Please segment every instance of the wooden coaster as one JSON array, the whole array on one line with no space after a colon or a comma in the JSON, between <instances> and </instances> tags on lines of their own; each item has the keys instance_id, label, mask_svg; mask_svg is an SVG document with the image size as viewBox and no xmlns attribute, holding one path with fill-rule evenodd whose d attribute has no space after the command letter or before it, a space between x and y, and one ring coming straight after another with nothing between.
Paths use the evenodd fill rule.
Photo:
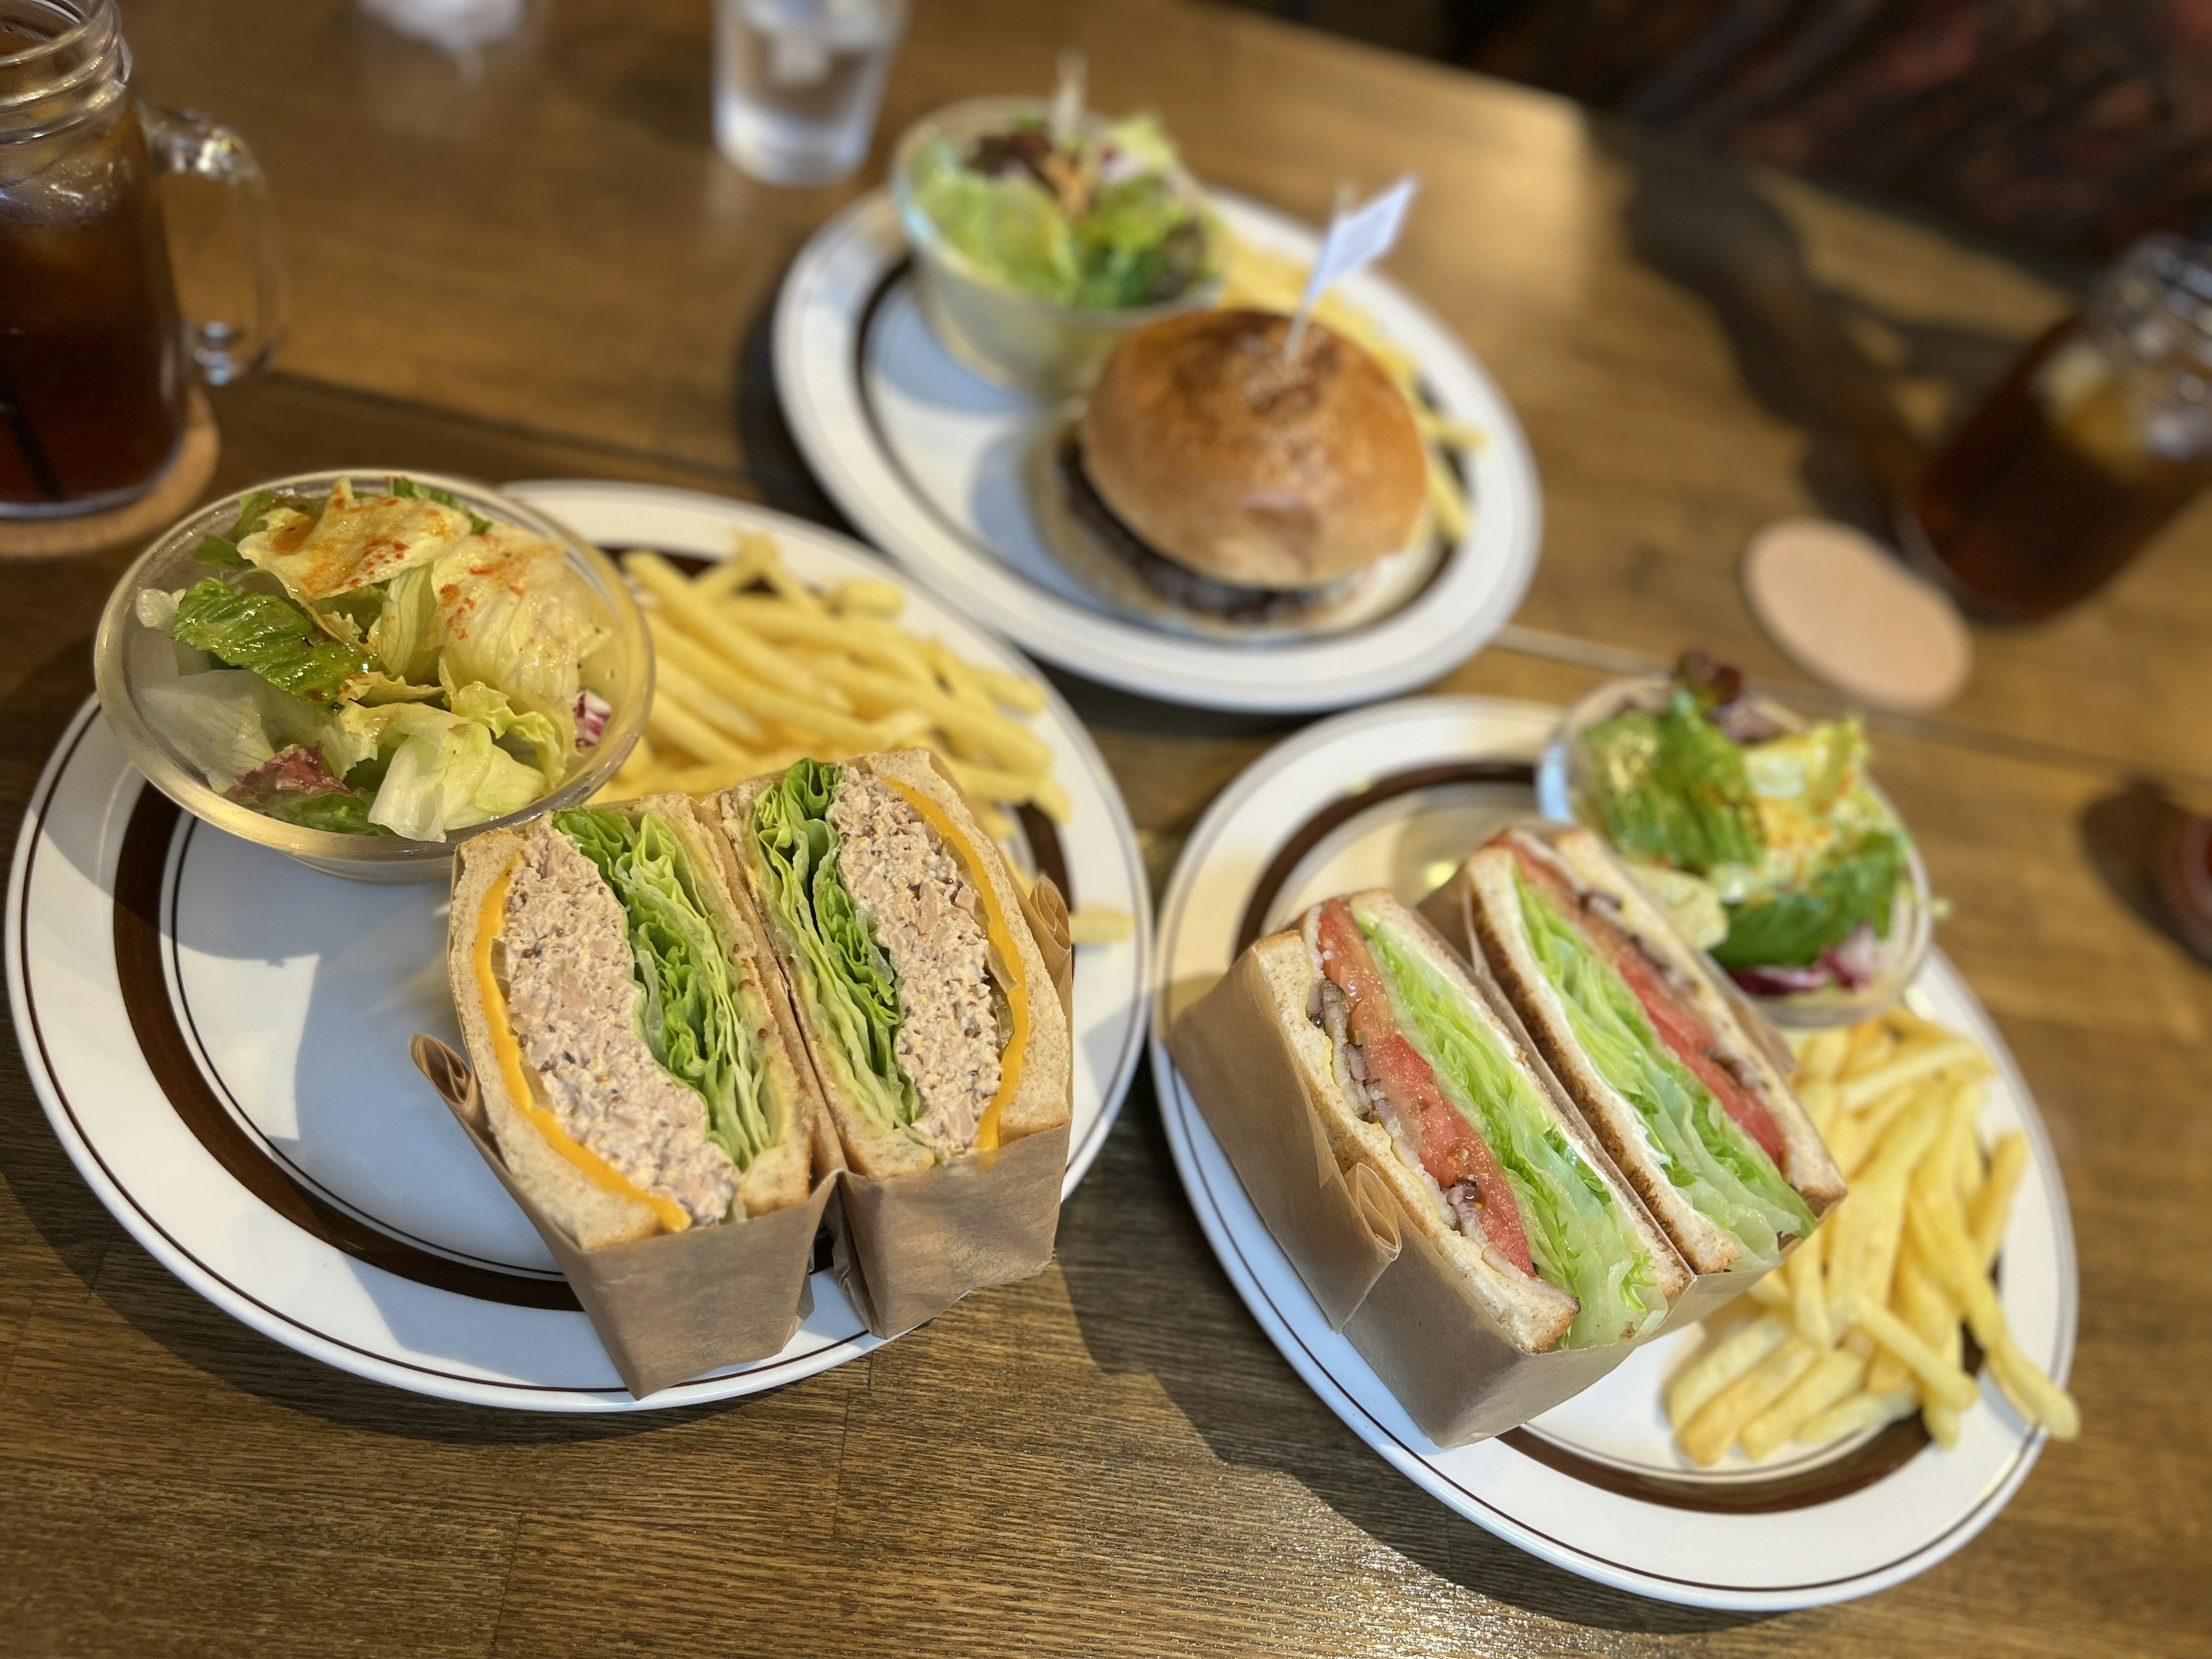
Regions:
<instances>
[{"instance_id":1,"label":"wooden coaster","mask_svg":"<svg viewBox=\"0 0 2212 1659\"><path fill-rule=\"evenodd\" d=\"M195 504L214 472L220 449L219 432L207 399L197 386L189 394L185 430L174 459L146 494L122 506L100 513L32 520L0 519L0 558L44 558L97 551L127 544L149 540L183 515Z\"/></svg>"},{"instance_id":2,"label":"wooden coaster","mask_svg":"<svg viewBox=\"0 0 2212 1659\"><path fill-rule=\"evenodd\" d=\"M1834 687L1871 705L1909 712L1930 712L1952 702L1966 686L1973 665L1971 637L1954 604L1942 591L1908 570L1878 543L1848 526L1825 520L1790 520L1767 526L1752 538L1744 555L1741 579L1749 605L1766 632L1802 668Z\"/></svg>"}]
</instances>

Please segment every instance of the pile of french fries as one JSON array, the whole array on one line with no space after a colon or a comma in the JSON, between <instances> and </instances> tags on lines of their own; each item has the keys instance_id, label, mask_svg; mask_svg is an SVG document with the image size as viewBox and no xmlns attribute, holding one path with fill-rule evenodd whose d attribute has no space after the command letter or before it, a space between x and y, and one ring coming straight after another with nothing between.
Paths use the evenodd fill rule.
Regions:
<instances>
[{"instance_id":1,"label":"pile of french fries","mask_svg":"<svg viewBox=\"0 0 2212 1659\"><path fill-rule=\"evenodd\" d=\"M2021 1414L2063 1440L2079 1432L2078 1407L2021 1351L2008 1328L1990 1278L2015 1191L2029 1162L2026 1137L2014 1130L1984 1155L1976 1130L1990 1064L1976 1043L1900 1007L1872 1022L1796 1039L1796 1091L1850 1184L1850 1192L1782 1266L1751 1290L1756 1315L1711 1343L1668 1382L1665 1405L1681 1449L1700 1465L1717 1463L1734 1445L1758 1462L1790 1443L1815 1448L1918 1413L1936 1443L1951 1448L1980 1389L1962 1364L1964 1331L1971 1331L1999 1386Z\"/></svg>"},{"instance_id":2,"label":"pile of french fries","mask_svg":"<svg viewBox=\"0 0 2212 1659\"><path fill-rule=\"evenodd\" d=\"M890 581L852 579L818 592L789 570L772 536L746 533L732 557L691 577L653 550L629 551L620 562L639 594L656 651L656 687L645 734L597 799L620 799L666 791L703 795L810 757L830 762L861 753L917 745L931 749L955 778L986 833L1003 840L1015 830L1010 812L1030 804L1059 823L1070 814L1068 796L1051 775L1051 750L1016 717L1042 712L1046 698L1036 681L964 659L942 641L908 632L896 623L906 595ZM1086 906L1070 915L1074 943L1105 945L1129 938L1133 923L1126 912Z\"/></svg>"},{"instance_id":3,"label":"pile of french fries","mask_svg":"<svg viewBox=\"0 0 2212 1659\"><path fill-rule=\"evenodd\" d=\"M1448 460L1448 452L1482 448L1486 440L1482 431L1450 418L1431 404L1413 359L1337 291L1324 292L1313 313L1315 320L1364 349L1403 392L1428 452L1428 502L1438 532L1453 544L1463 538L1470 521L1468 502L1459 477ZM1257 248L1232 235L1228 243L1219 304L1225 308L1248 308L1282 313L1294 313L1304 292L1309 266L1293 258Z\"/></svg>"},{"instance_id":4,"label":"pile of french fries","mask_svg":"<svg viewBox=\"0 0 2212 1659\"><path fill-rule=\"evenodd\" d=\"M733 556L692 578L653 551L631 551L621 563L641 596L655 648L657 686L646 733L610 786L611 799L665 790L702 794L807 757L826 760L916 744L933 750L957 779L986 831L998 838L1012 833L1007 811L1031 802L1055 822L1066 822L1069 801L1050 775L1051 750L1014 716L1042 711L1045 697L1035 681L964 660L941 641L915 635L896 624L905 595L890 581L852 580L818 592L789 570L770 536L746 534Z\"/></svg>"}]
</instances>

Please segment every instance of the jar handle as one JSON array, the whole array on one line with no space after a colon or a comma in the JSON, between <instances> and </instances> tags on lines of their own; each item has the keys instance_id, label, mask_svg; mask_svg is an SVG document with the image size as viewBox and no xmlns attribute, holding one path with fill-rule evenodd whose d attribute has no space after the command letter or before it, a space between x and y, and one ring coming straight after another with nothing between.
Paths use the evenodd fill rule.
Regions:
<instances>
[{"instance_id":1,"label":"jar handle","mask_svg":"<svg viewBox=\"0 0 2212 1659\"><path fill-rule=\"evenodd\" d=\"M222 183L231 190L246 240L254 277L254 315L250 326L227 320L188 320L185 325L192 356L203 377L211 385L222 386L264 367L274 356L284 331L286 295L274 213L264 175L249 148L233 130L201 116L145 105L141 109L155 162L161 173L194 175Z\"/></svg>"}]
</instances>

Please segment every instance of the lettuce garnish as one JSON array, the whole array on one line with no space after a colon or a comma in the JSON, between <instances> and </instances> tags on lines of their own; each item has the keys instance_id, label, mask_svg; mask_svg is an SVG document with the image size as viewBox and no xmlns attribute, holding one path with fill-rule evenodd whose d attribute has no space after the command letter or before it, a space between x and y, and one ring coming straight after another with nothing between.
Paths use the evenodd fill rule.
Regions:
<instances>
[{"instance_id":1,"label":"lettuce garnish","mask_svg":"<svg viewBox=\"0 0 2212 1659\"><path fill-rule=\"evenodd\" d=\"M747 1017L729 945L701 888L697 872L666 817L647 811L634 820L616 811L582 809L556 813L553 823L593 863L623 905L629 927L634 975L640 988L636 1013L639 1032L661 1068L699 1094L706 1107L708 1133L744 1171L778 1138L766 1109L765 1062L755 1019Z\"/></svg>"},{"instance_id":2,"label":"lettuce garnish","mask_svg":"<svg viewBox=\"0 0 2212 1659\"><path fill-rule=\"evenodd\" d=\"M1533 1081L1510 1063L1496 1036L1454 984L1389 922L1353 905L1352 912L1382 973L1401 1029L1434 1072L1445 1097L1482 1136L1504 1169L1519 1206L1533 1260L1543 1279L1577 1297L1580 1309L1559 1346L1599 1346L1647 1330L1665 1315L1665 1301L1653 1293L1650 1258L1605 1182L1559 1128Z\"/></svg>"},{"instance_id":3,"label":"lettuce garnish","mask_svg":"<svg viewBox=\"0 0 2212 1659\"><path fill-rule=\"evenodd\" d=\"M1731 671L1726 696L1685 673L1659 711L1630 708L1589 727L1579 739L1588 767L1588 805L1614 849L1642 869L1662 869L1704 884L1727 912L1728 928L1713 955L1732 970L1813 968L1848 980L1830 954L1863 928L1887 938L1906 860L1902 833L1863 781L1866 742L1856 719L1826 722L1784 733L1732 701L1738 684Z\"/></svg>"},{"instance_id":4,"label":"lettuce garnish","mask_svg":"<svg viewBox=\"0 0 2212 1659\"><path fill-rule=\"evenodd\" d=\"M1801 1195L1789 1185L1763 1148L1729 1118L1712 1093L1665 1046L1628 984L1583 934L1516 869L1515 881L1526 933L1540 970L1563 1001L1572 1033L1603 1079L1627 1101L1642 1125L1659 1167L1696 1210L1742 1246L1742 1269L1769 1268L1780 1261L1782 1237L1809 1235L1815 1220Z\"/></svg>"},{"instance_id":5,"label":"lettuce garnish","mask_svg":"<svg viewBox=\"0 0 2212 1659\"><path fill-rule=\"evenodd\" d=\"M843 781L842 769L833 764L802 758L757 799L753 811L752 836L769 915L788 943L799 969L797 988L817 1029L829 1038L827 1059L841 1082L881 1131L893 1133L913 1125L921 1113L918 1091L896 1057L896 1036L902 1018L896 970L877 939L872 923L858 908L839 871L840 836L826 816Z\"/></svg>"}]
</instances>

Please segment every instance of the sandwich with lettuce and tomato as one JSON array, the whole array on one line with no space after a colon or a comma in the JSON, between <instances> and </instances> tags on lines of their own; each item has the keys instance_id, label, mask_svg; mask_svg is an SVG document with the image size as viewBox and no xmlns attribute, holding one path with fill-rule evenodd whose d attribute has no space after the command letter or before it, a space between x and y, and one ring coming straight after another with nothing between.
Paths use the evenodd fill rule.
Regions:
<instances>
[{"instance_id":1,"label":"sandwich with lettuce and tomato","mask_svg":"<svg viewBox=\"0 0 2212 1659\"><path fill-rule=\"evenodd\" d=\"M1673 1249L1508 1022L1429 924L1384 890L1333 898L1307 911L1295 928L1261 939L1251 948L1340 1168L1367 1164L1506 1339L1523 1352L1608 1346L1650 1334L1689 1280Z\"/></svg>"},{"instance_id":2,"label":"sandwich with lettuce and tomato","mask_svg":"<svg viewBox=\"0 0 2212 1659\"><path fill-rule=\"evenodd\" d=\"M517 812L556 788L599 743L613 708L593 682L592 659L613 635L603 607L556 544L517 524L481 517L451 493L394 476L377 493L360 493L342 478L323 496L253 492L225 535L207 534L192 556L209 574L174 592L148 586L135 598L137 620L176 643L180 673L143 690L141 705L153 726L218 792L271 817L313 830L428 840Z\"/></svg>"},{"instance_id":3,"label":"sandwich with lettuce and tomato","mask_svg":"<svg viewBox=\"0 0 2212 1659\"><path fill-rule=\"evenodd\" d=\"M696 1228L730 1224L800 1201L809 1193L818 1094L773 955L720 839L687 797L663 794L621 805L554 811L519 830L491 830L459 846L449 927L448 975L490 1132L512 1179L548 1217L586 1249Z\"/></svg>"},{"instance_id":4,"label":"sandwich with lettuce and tomato","mask_svg":"<svg viewBox=\"0 0 2212 1659\"><path fill-rule=\"evenodd\" d=\"M860 756L838 763L802 759L781 775L748 781L711 802L791 988L797 1019L848 1164L862 1176L879 1180L917 1174L1069 1122L1071 1049L1066 1015L1024 914L1020 892L1006 861L922 749Z\"/></svg>"},{"instance_id":5,"label":"sandwich with lettuce and tomato","mask_svg":"<svg viewBox=\"0 0 2212 1659\"><path fill-rule=\"evenodd\" d=\"M1474 854L1424 908L1462 905L1469 932L1525 1028L1589 1126L1698 1274L1771 1269L1844 1194L1844 1182L1815 1128L1770 1055L1696 951L1593 832L1581 828L1509 828Z\"/></svg>"}]
</instances>

